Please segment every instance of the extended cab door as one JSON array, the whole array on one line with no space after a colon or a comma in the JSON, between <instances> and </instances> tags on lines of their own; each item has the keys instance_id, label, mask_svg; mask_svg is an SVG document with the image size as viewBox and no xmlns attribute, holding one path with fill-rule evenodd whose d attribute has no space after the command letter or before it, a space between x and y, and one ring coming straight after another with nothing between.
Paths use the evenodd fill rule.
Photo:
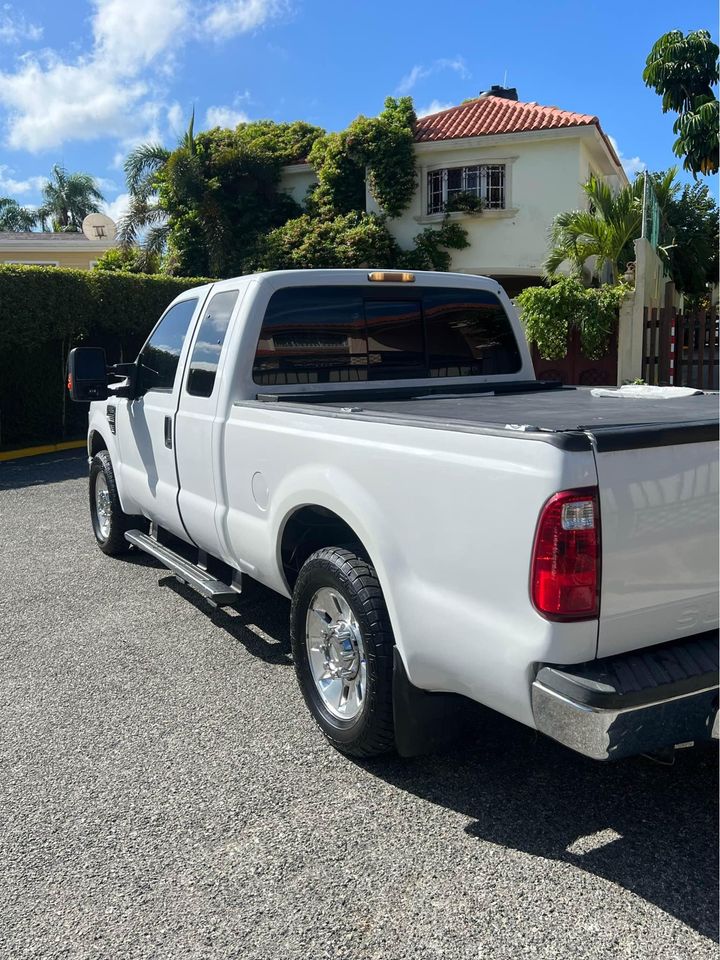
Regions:
<instances>
[{"instance_id":1,"label":"extended cab door","mask_svg":"<svg viewBox=\"0 0 720 960\"><path fill-rule=\"evenodd\" d=\"M222 557L226 553L216 528L215 517L217 503L224 500L221 479L221 444L226 410L218 410L221 387L218 371L223 369L224 347L230 323L241 297L239 288L224 287L210 296L198 326L180 393L176 425L176 452L179 482L179 506L185 528L194 542L211 555Z\"/></svg>"},{"instance_id":2,"label":"extended cab door","mask_svg":"<svg viewBox=\"0 0 720 960\"><path fill-rule=\"evenodd\" d=\"M122 474L124 496L123 506L126 512L143 514L180 537L188 539L183 527L178 506L178 481L174 447L175 415L190 333L204 297L195 295L174 303L164 314L141 351L139 361L137 399L118 399L116 409L116 430L121 462L116 467Z\"/></svg>"}]
</instances>

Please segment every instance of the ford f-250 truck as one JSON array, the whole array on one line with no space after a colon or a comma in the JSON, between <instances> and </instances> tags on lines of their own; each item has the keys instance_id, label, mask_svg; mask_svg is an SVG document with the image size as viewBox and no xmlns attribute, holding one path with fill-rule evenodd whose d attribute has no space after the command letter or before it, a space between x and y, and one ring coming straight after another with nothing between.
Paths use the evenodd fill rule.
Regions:
<instances>
[{"instance_id":1,"label":"ford f-250 truck","mask_svg":"<svg viewBox=\"0 0 720 960\"><path fill-rule=\"evenodd\" d=\"M182 293L161 317L135 362L106 369L103 351L78 347L68 359L72 399L89 400L90 510L99 549L111 556L132 547L147 552L215 605L235 603L247 576L290 598L292 651L299 684L311 714L334 747L365 757L394 748L410 756L444 729L457 698L469 698L537 729L580 753L600 759L654 752L711 737L718 708L717 396L626 400L536 380L518 317L503 290L491 279L451 274L321 270L267 273L217 282Z\"/></svg>"}]
</instances>

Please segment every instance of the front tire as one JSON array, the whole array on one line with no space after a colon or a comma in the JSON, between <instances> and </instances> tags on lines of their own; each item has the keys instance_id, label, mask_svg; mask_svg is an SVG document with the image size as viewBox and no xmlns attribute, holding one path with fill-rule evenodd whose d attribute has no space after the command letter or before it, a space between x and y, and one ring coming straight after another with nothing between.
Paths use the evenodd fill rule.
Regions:
<instances>
[{"instance_id":1,"label":"front tire","mask_svg":"<svg viewBox=\"0 0 720 960\"><path fill-rule=\"evenodd\" d=\"M293 656L298 682L309 710L325 736L336 749L348 755L366 757L382 754L394 748L392 692L393 653L394 641L382 592L374 569L368 561L348 549L329 547L316 551L303 565L294 588L291 612L291 635Z\"/></svg>"},{"instance_id":2,"label":"front tire","mask_svg":"<svg viewBox=\"0 0 720 960\"><path fill-rule=\"evenodd\" d=\"M98 546L107 555L114 556L127 552L131 546L124 538L125 532L137 525L138 518L125 514L122 510L119 499L111 460L107 450L101 450L92 460L89 477L89 492L90 510L93 529Z\"/></svg>"}]
</instances>

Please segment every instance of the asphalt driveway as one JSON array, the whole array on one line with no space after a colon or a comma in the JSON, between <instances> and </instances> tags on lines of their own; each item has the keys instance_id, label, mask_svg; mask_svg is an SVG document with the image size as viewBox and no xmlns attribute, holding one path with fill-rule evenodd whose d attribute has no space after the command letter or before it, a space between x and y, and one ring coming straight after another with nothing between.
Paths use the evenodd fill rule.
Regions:
<instances>
[{"instance_id":1,"label":"asphalt driveway","mask_svg":"<svg viewBox=\"0 0 720 960\"><path fill-rule=\"evenodd\" d=\"M0 958L230 958L273 960L331 958L609 958L717 957L717 759L711 748L680 751L673 767L638 759L607 766L584 760L502 717L482 716L467 743L443 756L357 764L328 748L306 714L290 665L286 602L267 592L234 612L212 612L148 559L108 560L95 547L87 515L86 465L82 457L61 455L0 466Z\"/></svg>"}]
</instances>

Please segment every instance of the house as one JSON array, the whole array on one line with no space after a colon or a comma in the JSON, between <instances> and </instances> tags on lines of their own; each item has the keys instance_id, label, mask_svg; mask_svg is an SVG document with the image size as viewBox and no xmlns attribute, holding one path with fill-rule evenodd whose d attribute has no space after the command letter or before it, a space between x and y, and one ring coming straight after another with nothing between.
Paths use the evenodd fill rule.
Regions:
<instances>
[{"instance_id":1,"label":"house","mask_svg":"<svg viewBox=\"0 0 720 960\"><path fill-rule=\"evenodd\" d=\"M387 221L390 231L404 248L412 246L413 238L429 225L440 223L453 204L482 207L479 211L459 210L448 214L467 230L470 247L452 252L452 270L494 276L512 296L541 277L548 246L548 230L557 213L588 206L581 185L594 173L618 188L629 182L613 146L596 117L518 100L516 89L493 86L490 91L454 107L418 119L415 129L415 149L419 184L412 202L399 218ZM283 168L283 186L299 201L315 180L310 165L298 164ZM366 210L381 212L368 190Z\"/></svg>"},{"instance_id":2,"label":"house","mask_svg":"<svg viewBox=\"0 0 720 960\"><path fill-rule=\"evenodd\" d=\"M0 263L50 266L86 270L91 269L102 254L116 245L115 234L116 230L114 222L104 214L90 214L83 222L83 232L0 232Z\"/></svg>"}]
</instances>

